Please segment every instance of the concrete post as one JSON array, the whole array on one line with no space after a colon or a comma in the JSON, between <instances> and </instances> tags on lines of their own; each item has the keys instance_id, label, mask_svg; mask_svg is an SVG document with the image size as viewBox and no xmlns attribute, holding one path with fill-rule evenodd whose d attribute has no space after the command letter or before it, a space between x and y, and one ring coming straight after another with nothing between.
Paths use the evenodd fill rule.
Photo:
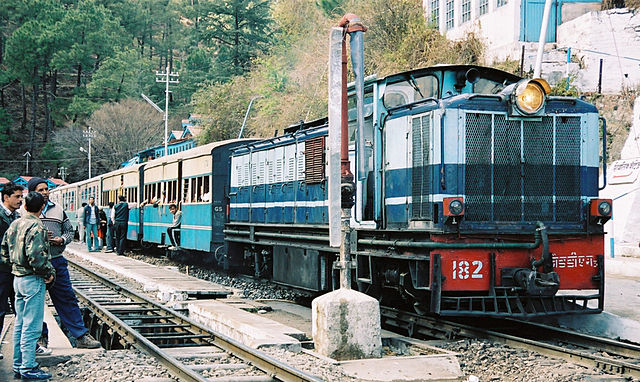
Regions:
<instances>
[{"instance_id":1,"label":"concrete post","mask_svg":"<svg viewBox=\"0 0 640 382\"><path fill-rule=\"evenodd\" d=\"M313 300L312 305L312 334L316 351L325 356L339 360L348 360L377 357L381 356L381 336L379 304L377 300L360 292L351 290L351 244L351 210L353 206L354 188L353 177L349 170L348 156L345 147L347 132L341 129L346 127L346 110L341 110L346 104L346 80L345 75L346 67L341 67L342 59L346 60L346 51L343 39L350 20L356 20L357 16L350 14L343 18L341 24L344 28L333 28L330 36L329 81L329 166L330 220L335 222L339 203L341 210L341 229L340 260L334 265L341 270L340 289L326 294ZM330 235L333 246L333 237L336 233L335 223L330 223ZM338 124L340 113L343 117L342 124ZM338 147L343 148L342 155L338 155ZM342 170L337 166L340 159Z\"/></svg>"}]
</instances>

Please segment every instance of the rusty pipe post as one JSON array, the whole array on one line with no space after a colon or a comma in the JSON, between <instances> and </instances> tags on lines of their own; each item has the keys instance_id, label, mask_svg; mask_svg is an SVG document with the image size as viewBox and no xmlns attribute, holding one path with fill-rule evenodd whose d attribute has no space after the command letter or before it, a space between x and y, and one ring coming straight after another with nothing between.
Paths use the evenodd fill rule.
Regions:
<instances>
[{"instance_id":1,"label":"rusty pipe post","mask_svg":"<svg viewBox=\"0 0 640 382\"><path fill-rule=\"evenodd\" d=\"M351 289L351 271L352 267L351 256L351 236L352 230L350 225L351 215L351 210L354 204L355 186L354 181L354 177L350 170L350 165L348 147L349 138L348 123L347 69L346 35L350 33L367 31L365 27L361 24L359 17L353 14L346 14L340 21L338 26L343 28L342 49L342 53L341 62L342 66L341 103L341 210L341 234L340 261L335 265L340 271L340 287L344 289Z\"/></svg>"},{"instance_id":2,"label":"rusty pipe post","mask_svg":"<svg viewBox=\"0 0 640 382\"><path fill-rule=\"evenodd\" d=\"M360 18L356 15L352 13L346 13L338 23L339 27L343 28L342 53L342 93L341 138L341 177L345 180L353 181L353 175L350 170L350 166L348 150L348 143L349 139L348 128L348 106L347 83L347 66L348 60L347 56L346 39L347 34L355 32L364 32L368 29L360 22Z\"/></svg>"}]
</instances>

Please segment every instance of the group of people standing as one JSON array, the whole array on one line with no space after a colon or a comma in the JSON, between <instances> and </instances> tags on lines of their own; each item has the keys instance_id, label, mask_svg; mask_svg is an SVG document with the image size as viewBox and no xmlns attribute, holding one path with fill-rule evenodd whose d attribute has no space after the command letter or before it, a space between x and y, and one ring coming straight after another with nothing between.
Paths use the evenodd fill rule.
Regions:
<instances>
[{"instance_id":1,"label":"group of people standing","mask_svg":"<svg viewBox=\"0 0 640 382\"><path fill-rule=\"evenodd\" d=\"M119 195L119 203L114 206L114 202L109 202L110 213L108 215L95 204L95 198L90 196L88 204L84 203L78 214L78 221L80 237L79 238L82 242L84 233L87 246L89 252L99 251L104 243L107 252L111 252L115 249L118 255L124 255L124 247L126 242L126 238L129 215L129 206L124 195ZM104 239L103 244L100 243L98 231L104 228L101 235Z\"/></svg>"},{"instance_id":2,"label":"group of people standing","mask_svg":"<svg viewBox=\"0 0 640 382\"><path fill-rule=\"evenodd\" d=\"M49 295L63 326L75 340L77 348L98 348L101 344L91 336L84 324L77 300L72 288L68 270L68 263L63 254L65 247L73 239L74 230L62 206L49 200L49 191L47 182L44 178L33 177L27 183L28 193L23 199L23 187L11 182L5 185L1 192L2 200L0 207L0 316L0 332L11 303L15 312L14 331L13 367L14 377L26 380L49 380L52 375L40 369L36 360L36 354L49 354L47 328L43 321L45 292L49 290ZM128 205L126 211L128 221Z\"/></svg>"}]
</instances>

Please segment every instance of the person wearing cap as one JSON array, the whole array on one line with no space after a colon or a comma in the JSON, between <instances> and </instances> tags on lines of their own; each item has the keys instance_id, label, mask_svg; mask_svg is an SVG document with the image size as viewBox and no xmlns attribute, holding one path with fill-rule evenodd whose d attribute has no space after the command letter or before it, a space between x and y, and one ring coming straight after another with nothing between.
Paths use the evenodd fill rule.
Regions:
<instances>
[{"instance_id":1,"label":"person wearing cap","mask_svg":"<svg viewBox=\"0 0 640 382\"><path fill-rule=\"evenodd\" d=\"M13 182L6 183L1 191L0 216L0 242L12 222L16 220L19 216L17 211L21 206L23 202L23 187ZM0 334L3 330L4 318L9 309L9 301L13 307L14 305L13 275L11 272L11 268L10 264L4 264L0 263ZM4 357L0 352L0 360Z\"/></svg>"},{"instance_id":2,"label":"person wearing cap","mask_svg":"<svg viewBox=\"0 0 640 382\"><path fill-rule=\"evenodd\" d=\"M68 269L68 263L62 254L66 246L73 238L73 228L66 214L61 206L49 200L49 190L47 181L43 178L35 177L29 180L27 185L29 191L34 191L42 194L45 200L45 205L40 217L45 227L51 234L49 238L51 262L56 271L56 282L48 289L50 297L62 324L76 340L76 348L99 348L101 344L91 336L84 324L76 296L73 291ZM43 338L40 344L47 347L46 330L43 330Z\"/></svg>"}]
</instances>

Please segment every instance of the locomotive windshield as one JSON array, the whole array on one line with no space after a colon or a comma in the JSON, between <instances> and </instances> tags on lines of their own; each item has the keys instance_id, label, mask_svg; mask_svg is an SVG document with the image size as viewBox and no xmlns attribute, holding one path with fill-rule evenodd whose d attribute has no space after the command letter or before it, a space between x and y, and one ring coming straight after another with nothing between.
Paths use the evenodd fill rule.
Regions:
<instances>
[{"instance_id":1,"label":"locomotive windshield","mask_svg":"<svg viewBox=\"0 0 640 382\"><path fill-rule=\"evenodd\" d=\"M391 108L431 98L445 98L464 93L489 94L497 94L510 84L520 80L517 76L495 69L470 66L437 66L429 69L407 72L389 77L384 91L383 102L386 108Z\"/></svg>"}]
</instances>

